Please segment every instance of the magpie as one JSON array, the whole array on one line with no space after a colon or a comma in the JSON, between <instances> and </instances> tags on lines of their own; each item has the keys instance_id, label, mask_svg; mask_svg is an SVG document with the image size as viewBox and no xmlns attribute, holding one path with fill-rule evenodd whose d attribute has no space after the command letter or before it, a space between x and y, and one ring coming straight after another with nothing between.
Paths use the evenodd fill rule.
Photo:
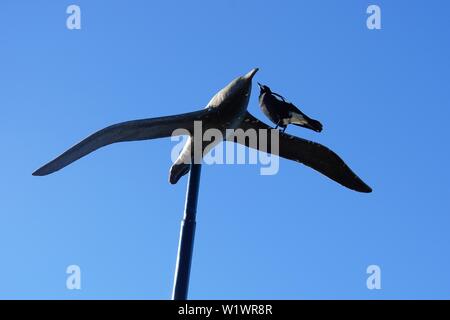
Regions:
<instances>
[{"instance_id":1,"label":"magpie","mask_svg":"<svg viewBox=\"0 0 450 320\"><path fill-rule=\"evenodd\" d=\"M262 111L272 122L276 124L276 129L279 127L283 128L284 133L289 124L293 124L299 126L310 129L317 132L321 132L323 128L322 124L318 121L310 118L301 111L294 105L286 100L283 96L271 91L270 87L258 83L260 90L259 103Z\"/></svg>"}]
</instances>

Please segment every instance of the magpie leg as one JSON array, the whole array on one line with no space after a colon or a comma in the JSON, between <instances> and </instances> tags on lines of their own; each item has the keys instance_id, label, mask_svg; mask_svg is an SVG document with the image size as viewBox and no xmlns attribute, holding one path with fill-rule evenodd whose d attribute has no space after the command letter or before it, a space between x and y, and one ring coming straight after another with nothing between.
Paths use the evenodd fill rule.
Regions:
<instances>
[{"instance_id":1,"label":"magpie leg","mask_svg":"<svg viewBox=\"0 0 450 320\"><path fill-rule=\"evenodd\" d=\"M285 132L287 128L287 126L283 128L282 133L286 133Z\"/></svg>"},{"instance_id":2,"label":"magpie leg","mask_svg":"<svg viewBox=\"0 0 450 320\"><path fill-rule=\"evenodd\" d=\"M276 125L275 129L279 129L278 128L280 125L281 120L279 120Z\"/></svg>"}]
</instances>

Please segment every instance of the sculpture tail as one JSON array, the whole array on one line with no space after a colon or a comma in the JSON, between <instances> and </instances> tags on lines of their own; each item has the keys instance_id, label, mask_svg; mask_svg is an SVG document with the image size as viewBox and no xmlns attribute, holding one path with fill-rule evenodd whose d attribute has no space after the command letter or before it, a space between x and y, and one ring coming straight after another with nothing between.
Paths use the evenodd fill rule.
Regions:
<instances>
[{"instance_id":1,"label":"sculpture tail","mask_svg":"<svg viewBox=\"0 0 450 320\"><path fill-rule=\"evenodd\" d=\"M174 163L170 169L169 178L169 182L172 184L176 184L182 176L186 175L190 170L190 164L180 163L182 164L180 164Z\"/></svg>"}]
</instances>

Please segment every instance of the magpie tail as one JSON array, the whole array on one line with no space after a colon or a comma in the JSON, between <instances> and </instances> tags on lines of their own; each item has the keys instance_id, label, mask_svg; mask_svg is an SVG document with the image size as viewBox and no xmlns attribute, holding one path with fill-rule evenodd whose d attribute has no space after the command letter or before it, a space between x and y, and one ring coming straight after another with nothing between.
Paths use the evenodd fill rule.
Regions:
<instances>
[{"instance_id":1,"label":"magpie tail","mask_svg":"<svg viewBox=\"0 0 450 320\"><path fill-rule=\"evenodd\" d=\"M321 132L323 130L323 126L319 121L312 119L308 119L307 124L308 128L309 128L317 132Z\"/></svg>"},{"instance_id":2,"label":"magpie tail","mask_svg":"<svg viewBox=\"0 0 450 320\"><path fill-rule=\"evenodd\" d=\"M303 116L301 120L294 119L291 123L297 126L298 126L310 129L317 132L321 132L323 130L323 126L319 121Z\"/></svg>"}]
</instances>

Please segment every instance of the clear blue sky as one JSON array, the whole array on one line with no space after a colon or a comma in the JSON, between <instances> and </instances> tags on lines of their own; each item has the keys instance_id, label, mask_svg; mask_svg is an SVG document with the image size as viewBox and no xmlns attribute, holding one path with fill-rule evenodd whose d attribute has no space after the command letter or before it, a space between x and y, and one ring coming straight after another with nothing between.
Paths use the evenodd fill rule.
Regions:
<instances>
[{"instance_id":1,"label":"clear blue sky","mask_svg":"<svg viewBox=\"0 0 450 320\"><path fill-rule=\"evenodd\" d=\"M450 53L448 16L450 7L449 1L237 1L4 1L0 4L0 168L0 298L134 298L167 299L171 294L181 215L183 210L186 178L174 187L167 182L172 142L168 139L111 145L48 177L31 177L34 170L92 132L116 122L186 112L203 108L214 93L235 77L259 66L256 80L268 84L324 123L325 131L320 134L293 126L288 132L323 143L337 152L374 190L373 195L357 194L303 166L281 159L279 175L259 176L259 165L221 165L203 167L190 297L196 299L232 298L237 299L384 298L450 298L450 193L449 153ZM374 2L382 7L382 31L369 31L366 27L366 7ZM77 263L82 269L82 291L66 290L66 266ZM66 30L66 7L74 2L82 9L82 30ZM366 268L373 263L382 269L382 290L371 291L366 288ZM257 89L255 85L248 110L265 120L257 105Z\"/></svg>"}]
</instances>

